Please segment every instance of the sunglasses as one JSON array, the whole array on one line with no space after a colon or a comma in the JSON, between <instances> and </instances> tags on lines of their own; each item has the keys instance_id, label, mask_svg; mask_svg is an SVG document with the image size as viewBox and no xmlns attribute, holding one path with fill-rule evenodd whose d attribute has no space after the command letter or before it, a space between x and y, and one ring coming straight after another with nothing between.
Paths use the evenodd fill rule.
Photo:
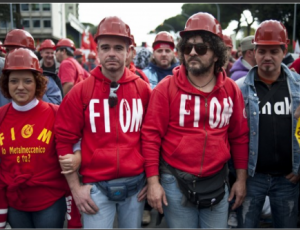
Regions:
<instances>
[{"instance_id":1,"label":"sunglasses","mask_svg":"<svg viewBox=\"0 0 300 230\"><path fill-rule=\"evenodd\" d=\"M116 92L120 85L116 82L111 82L110 87L110 92L108 100L110 108L112 108L116 106L118 102L118 98Z\"/></svg>"},{"instance_id":2,"label":"sunglasses","mask_svg":"<svg viewBox=\"0 0 300 230\"><path fill-rule=\"evenodd\" d=\"M203 43L192 44L188 43L184 48L183 53L186 55L190 54L193 48L195 48L196 53L199 55L204 55L208 52L207 51L210 47Z\"/></svg>"}]
</instances>

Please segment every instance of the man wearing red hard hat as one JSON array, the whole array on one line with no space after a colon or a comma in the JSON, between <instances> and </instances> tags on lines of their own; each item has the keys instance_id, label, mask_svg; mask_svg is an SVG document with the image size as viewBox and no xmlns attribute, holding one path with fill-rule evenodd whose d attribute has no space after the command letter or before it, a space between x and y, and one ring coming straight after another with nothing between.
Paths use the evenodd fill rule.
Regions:
<instances>
[{"instance_id":1,"label":"man wearing red hard hat","mask_svg":"<svg viewBox=\"0 0 300 230\"><path fill-rule=\"evenodd\" d=\"M64 96L71 90L73 86L87 78L89 76L88 74L78 62L73 58L74 56L74 52L76 49L73 41L67 38L61 38L56 45L56 58L59 63L60 61L60 66L58 74L59 78L60 78L63 90Z\"/></svg>"},{"instance_id":2,"label":"man wearing red hard hat","mask_svg":"<svg viewBox=\"0 0 300 230\"><path fill-rule=\"evenodd\" d=\"M285 26L281 22L274 20L266 20L261 23L256 30L252 43L254 44L255 56L257 65L252 68L244 78L240 78L237 82L243 94L250 131L248 174L247 185L247 195L241 207L238 211L238 227L243 228L254 228L258 227L263 206L266 196L269 196L271 206L272 220L272 226L275 228L296 228L298 219L299 180L300 176L300 168L299 145L295 134L297 127L297 120L294 116L295 111L300 102L299 92L300 88L300 75L290 70L282 61L287 52L286 46L289 42Z\"/></svg>"},{"instance_id":3,"label":"man wearing red hard hat","mask_svg":"<svg viewBox=\"0 0 300 230\"><path fill-rule=\"evenodd\" d=\"M40 53L42 58L40 61L40 65L43 70L57 74L59 69L60 63L56 61L55 55L54 53L56 49L56 47L54 43L51 39L45 39L41 44L39 50Z\"/></svg>"},{"instance_id":4,"label":"man wearing red hard hat","mask_svg":"<svg viewBox=\"0 0 300 230\"><path fill-rule=\"evenodd\" d=\"M240 206L246 194L246 184L248 156L248 131L247 120L243 113L245 108L241 92L237 86L226 74L222 67L226 60L227 49L223 41L222 29L220 23L210 14L200 12L191 16L187 21L184 30L180 32L181 38L177 45L181 65L173 69L173 75L166 77L153 89L142 129L142 146L148 185L147 196L148 203L155 209L164 214L167 223L170 228L227 228L229 202L235 197L233 208ZM232 156L237 173L237 179L230 191L227 185L227 162Z\"/></svg>"},{"instance_id":5,"label":"man wearing red hard hat","mask_svg":"<svg viewBox=\"0 0 300 230\"><path fill-rule=\"evenodd\" d=\"M57 141L57 152L61 159L70 157L76 162L81 161L79 172L82 176L82 184L80 184L77 172L77 168L72 165L63 165L62 167L70 171L66 176L77 206L83 215L83 222L84 228L113 228L114 218L117 213L119 228L140 228L145 197L146 193L144 167L144 159L141 151L140 132L141 126L150 96L151 88L146 82L126 68L125 64L131 42L129 26L117 17L111 16L105 18L99 23L95 37L100 64L90 72L91 76L74 87L64 98L57 115L55 130ZM77 156L73 154L72 146L81 139L81 155Z\"/></svg>"},{"instance_id":6,"label":"man wearing red hard hat","mask_svg":"<svg viewBox=\"0 0 300 230\"><path fill-rule=\"evenodd\" d=\"M170 33L165 31L160 31L156 36L152 46L153 50L153 53L149 64L143 71L149 79L150 85L152 89L165 77L168 75L172 75L173 68L179 65L179 63L176 58L174 52L175 45L174 43L174 39Z\"/></svg>"}]
</instances>

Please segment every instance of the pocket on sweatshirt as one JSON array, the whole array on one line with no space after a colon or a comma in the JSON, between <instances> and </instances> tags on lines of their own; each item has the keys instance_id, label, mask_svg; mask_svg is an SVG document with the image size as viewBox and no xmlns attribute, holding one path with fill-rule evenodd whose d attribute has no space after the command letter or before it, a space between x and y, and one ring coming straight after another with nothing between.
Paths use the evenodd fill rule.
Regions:
<instances>
[{"instance_id":1,"label":"pocket on sweatshirt","mask_svg":"<svg viewBox=\"0 0 300 230\"><path fill-rule=\"evenodd\" d=\"M89 165L88 167L91 169L97 169L112 168L116 168L117 162L117 150L115 149L96 149L93 154Z\"/></svg>"},{"instance_id":2,"label":"pocket on sweatshirt","mask_svg":"<svg viewBox=\"0 0 300 230\"><path fill-rule=\"evenodd\" d=\"M136 148L124 148L120 147L119 150L119 168L120 174L130 175L136 175L136 173L141 171L144 167L145 158L139 153Z\"/></svg>"}]
</instances>

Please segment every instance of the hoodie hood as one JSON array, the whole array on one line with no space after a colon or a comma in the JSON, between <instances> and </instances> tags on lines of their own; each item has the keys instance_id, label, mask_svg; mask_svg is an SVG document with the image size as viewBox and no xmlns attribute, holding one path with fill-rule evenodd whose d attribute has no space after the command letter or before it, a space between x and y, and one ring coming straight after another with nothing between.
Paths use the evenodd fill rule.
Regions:
<instances>
[{"instance_id":1,"label":"hoodie hood","mask_svg":"<svg viewBox=\"0 0 300 230\"><path fill-rule=\"evenodd\" d=\"M119 84L130 82L135 80L140 77L138 76L133 73L127 68L125 68L122 76L118 81ZM101 66L97 66L97 67L93 69L90 73L92 75L101 81L103 81L109 83L111 82L111 80L104 76L101 70Z\"/></svg>"},{"instance_id":2,"label":"hoodie hood","mask_svg":"<svg viewBox=\"0 0 300 230\"><path fill-rule=\"evenodd\" d=\"M173 74L175 78L175 82L178 87L184 91L188 93L196 94L198 95L202 93L192 85L189 81L186 74L187 72L185 66L181 65L176 67L173 70ZM216 76L217 80L213 90L211 91L213 91L218 88L223 87L223 86L228 79L226 73L222 67L222 72L219 72Z\"/></svg>"}]
</instances>

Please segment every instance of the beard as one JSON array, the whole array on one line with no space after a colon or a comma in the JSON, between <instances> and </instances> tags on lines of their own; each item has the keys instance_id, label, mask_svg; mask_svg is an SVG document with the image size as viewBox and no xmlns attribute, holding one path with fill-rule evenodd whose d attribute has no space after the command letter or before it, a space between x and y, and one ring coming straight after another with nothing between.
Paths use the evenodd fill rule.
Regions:
<instances>
[{"instance_id":1,"label":"beard","mask_svg":"<svg viewBox=\"0 0 300 230\"><path fill-rule=\"evenodd\" d=\"M185 61L185 66L188 72L195 76L199 76L209 72L214 64L213 57L210 59L207 65L203 65L203 64L199 58L195 57L190 57L192 58L188 59L188 62ZM199 67L194 66L190 66L188 63L193 60L199 61L200 65Z\"/></svg>"}]
</instances>

